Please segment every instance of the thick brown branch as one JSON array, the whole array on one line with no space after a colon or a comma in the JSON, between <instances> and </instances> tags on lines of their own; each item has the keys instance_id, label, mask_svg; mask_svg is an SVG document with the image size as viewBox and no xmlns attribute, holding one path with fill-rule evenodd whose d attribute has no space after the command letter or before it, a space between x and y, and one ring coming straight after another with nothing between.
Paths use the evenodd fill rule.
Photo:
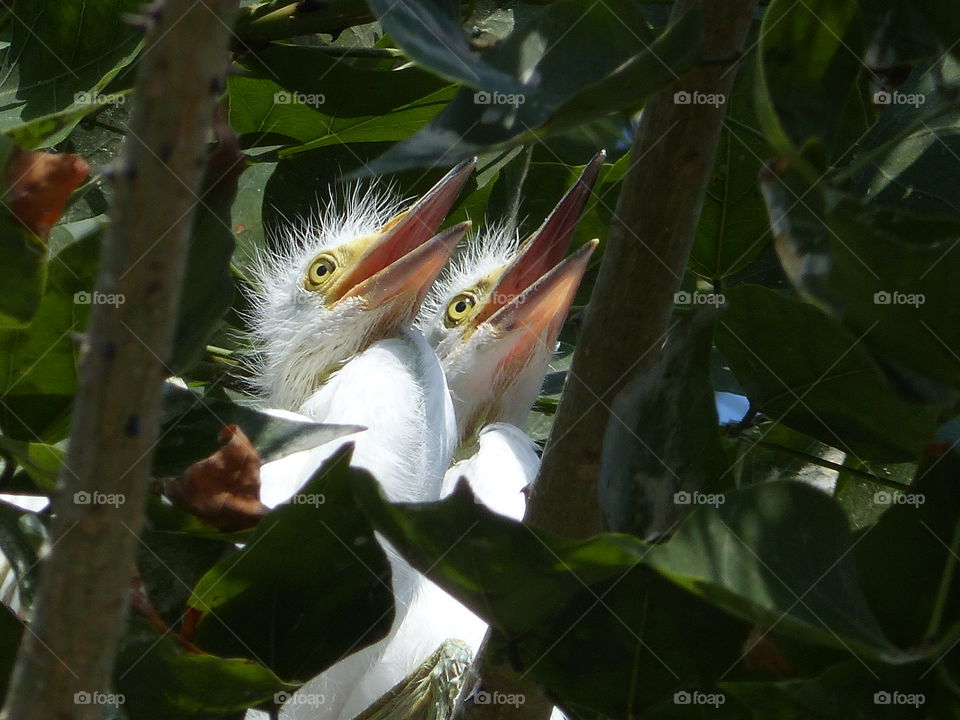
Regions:
<instances>
[{"instance_id":1,"label":"thick brown branch","mask_svg":"<svg viewBox=\"0 0 960 720\"><path fill-rule=\"evenodd\" d=\"M668 326L674 298L686 266L713 165L726 108L725 104L676 104L675 91L729 96L738 64L705 63L682 78L675 87L656 93L645 105L632 150L632 163L626 176L605 250L599 276L587 309L572 366L525 518L529 523L569 537L588 537L600 529L597 482L602 443L613 399L630 377L655 363ZM706 31L704 58L737 58L753 18L756 0L716 0L703 3ZM674 18L699 4L699 0L678 0L673 9ZM623 308L642 308L643 312L623 312Z\"/></svg>"},{"instance_id":2,"label":"thick brown branch","mask_svg":"<svg viewBox=\"0 0 960 720\"><path fill-rule=\"evenodd\" d=\"M122 298L121 304L95 304L92 308L89 331L82 348L80 375L69 453L60 480L62 491L54 501L51 553L43 562L31 632L24 635L2 717L13 720L92 719L102 717L104 707L74 700L77 693L109 693L113 662L124 624L153 447L157 435L160 391L171 346L193 211L205 161L205 148L216 97L224 86L229 32L238 0L170 0L164 5L151 5L147 45L140 62L135 105L120 157L110 227L106 235L96 289L101 296Z\"/></svg>"}]
</instances>

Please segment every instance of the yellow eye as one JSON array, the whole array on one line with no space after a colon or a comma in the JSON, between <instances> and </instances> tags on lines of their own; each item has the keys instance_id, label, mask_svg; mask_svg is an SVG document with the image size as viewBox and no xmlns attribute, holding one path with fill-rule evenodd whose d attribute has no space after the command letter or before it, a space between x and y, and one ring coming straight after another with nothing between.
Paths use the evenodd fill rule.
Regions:
<instances>
[{"instance_id":1,"label":"yellow eye","mask_svg":"<svg viewBox=\"0 0 960 720\"><path fill-rule=\"evenodd\" d=\"M322 254L315 258L311 263L307 271L305 282L305 288L309 290L314 290L318 289L328 282L337 268L336 262L333 257L327 254Z\"/></svg>"},{"instance_id":2,"label":"yellow eye","mask_svg":"<svg viewBox=\"0 0 960 720\"><path fill-rule=\"evenodd\" d=\"M448 327L453 327L460 324L469 315L476 304L476 299L475 295L469 292L462 292L455 296L447 306L445 324Z\"/></svg>"}]
</instances>

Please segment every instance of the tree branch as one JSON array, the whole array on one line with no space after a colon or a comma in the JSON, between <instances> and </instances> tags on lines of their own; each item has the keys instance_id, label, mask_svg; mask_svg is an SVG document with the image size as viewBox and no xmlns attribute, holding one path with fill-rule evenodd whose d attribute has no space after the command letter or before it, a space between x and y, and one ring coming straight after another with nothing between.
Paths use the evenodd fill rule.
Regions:
<instances>
[{"instance_id":1,"label":"tree branch","mask_svg":"<svg viewBox=\"0 0 960 720\"><path fill-rule=\"evenodd\" d=\"M1 718L12 720L99 719L106 708L74 696L79 693L108 693L115 654L123 629L158 420L161 383L166 374L162 359L169 358L193 213L205 161L205 149L216 97L224 86L229 32L238 0L171 0L149 6L147 46L141 57L134 110L118 163L116 193L103 249L96 289L100 293L124 298L122 304L95 304L91 310L89 331L81 351L80 374L68 456L60 476L61 493L54 499L51 552L43 562L31 632L24 635Z\"/></svg>"},{"instance_id":2,"label":"tree branch","mask_svg":"<svg viewBox=\"0 0 960 720\"><path fill-rule=\"evenodd\" d=\"M690 251L713 166L726 109L724 105L674 104L674 91L730 95L737 65L728 63L704 63L680 79L676 86L658 93L646 101L632 150L632 163L626 175L595 288L586 311L571 368L524 521L562 536L584 538L601 530L597 483L603 439L613 399L631 376L651 366L658 357ZM698 5L702 6L707 30L703 58L737 58L754 17L757 0L676 0L670 20L674 21ZM525 695L522 718L539 720L549 716L549 704L533 683L520 680L508 665L488 656L485 642L471 671L486 690ZM513 706L480 705L466 702L457 707L454 720L490 720L519 717ZM622 311L643 308L643 312Z\"/></svg>"},{"instance_id":3,"label":"tree branch","mask_svg":"<svg viewBox=\"0 0 960 720\"><path fill-rule=\"evenodd\" d=\"M588 537L601 529L597 485L602 445L613 399L631 377L652 366L658 358L690 251L710 177L726 110L725 104L675 104L674 91L729 96L738 65L705 63L688 73L672 88L657 93L645 103L632 150L632 163L626 175L606 247L600 272L589 303L568 378L525 517L526 522L567 537ZM704 58L737 58L754 16L756 0L715 0L702 3L705 16ZM675 20L702 0L677 0L671 19ZM623 312L623 308L643 308L643 312Z\"/></svg>"}]
</instances>

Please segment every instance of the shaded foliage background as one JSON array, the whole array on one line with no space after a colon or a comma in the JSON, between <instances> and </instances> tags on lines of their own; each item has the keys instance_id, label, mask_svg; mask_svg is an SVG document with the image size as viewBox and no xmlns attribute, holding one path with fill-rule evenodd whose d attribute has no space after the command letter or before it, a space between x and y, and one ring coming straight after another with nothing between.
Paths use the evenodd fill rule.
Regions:
<instances>
[{"instance_id":1,"label":"shaded foliage background","mask_svg":"<svg viewBox=\"0 0 960 720\"><path fill-rule=\"evenodd\" d=\"M632 382L617 400L605 448L600 498L610 533L582 542L557 539L494 515L474 503L465 488L441 504L408 507L387 505L371 479L337 458L302 493L329 501L280 506L252 530L225 533L153 496L138 564L143 593L153 613L134 613L116 670L117 718L231 718L297 687L358 643L371 643L389 627L388 566L372 535L379 529L418 566L498 628L495 650L536 681L573 717L844 717L957 716L958 688L960 509L957 402L960 388L960 10L935 2L846 2L773 0L759 11L745 56L721 60L739 66L718 156L662 363ZM531 3L370 0L369 6L333 0L323 7L246 3L221 110L243 153L242 173L211 161L195 227L175 353L167 362L189 387L169 387L154 469L158 478L175 476L216 449L220 428L236 422L265 461L346 431L291 423L260 413L238 381L248 260L287 221L308 213L342 177L389 173L406 196L423 191L453 162L477 153L480 168L450 219L537 225L598 147L609 156L573 244L604 236L630 159L626 153L643 99L701 61L702 19L695 11L667 27L668 4L633 1ZM77 334L84 330L115 168L111 163L124 134L141 44L136 2L40 3L18 0L1 8L0 149L9 185L0 217L0 451L4 494L50 496L63 457L76 381ZM49 512L0 501L0 544L18 582L0 616L0 677L6 678L29 606ZM79 155L92 167L52 230L23 226L15 200L26 182L10 158L37 149ZM590 294L596 267L587 276L527 429L540 441L547 436L575 339L577 313ZM750 404L741 419L721 425L712 405L715 392L742 394ZM276 30L275 14L285 11L300 34ZM725 698L717 706L697 704L695 692ZM834 480L825 492L810 481L826 471ZM233 140L223 127L210 155Z\"/></svg>"}]
</instances>

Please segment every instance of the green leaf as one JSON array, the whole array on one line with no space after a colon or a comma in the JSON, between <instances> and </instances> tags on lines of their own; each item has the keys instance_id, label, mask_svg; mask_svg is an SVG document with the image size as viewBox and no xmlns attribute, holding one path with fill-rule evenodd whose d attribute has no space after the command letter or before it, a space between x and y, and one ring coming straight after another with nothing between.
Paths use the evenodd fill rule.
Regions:
<instances>
[{"instance_id":1,"label":"green leaf","mask_svg":"<svg viewBox=\"0 0 960 720\"><path fill-rule=\"evenodd\" d=\"M872 607L888 635L901 647L910 648L934 642L942 637L945 631L960 620L960 573L956 573L957 553L960 548L960 484L957 479L960 468L960 457L954 450L932 445L919 468L914 483L900 492L885 488L876 491L869 501L874 505L886 510L873 527L866 530L856 549L861 584Z\"/></svg>"},{"instance_id":2,"label":"green leaf","mask_svg":"<svg viewBox=\"0 0 960 720\"><path fill-rule=\"evenodd\" d=\"M220 447L218 436L224 425L237 424L255 447L263 463L340 438L358 430L355 426L329 425L296 421L278 417L236 404L228 400L211 395L200 395L193 391L180 388L168 383L164 387L164 410L160 437L154 457L153 475L158 476L174 476L182 474L190 464L209 456Z\"/></svg>"},{"instance_id":3,"label":"green leaf","mask_svg":"<svg viewBox=\"0 0 960 720\"><path fill-rule=\"evenodd\" d=\"M852 720L892 720L916 712L915 706L907 704L883 706L874 699L875 693L886 693L888 697L892 688L903 695L924 691L924 699L929 695L929 690L904 673L885 673L882 678L870 667L853 658L830 666L814 676L763 682L758 681L723 683L723 690L741 701L751 709L755 718L769 720L803 720L837 718Z\"/></svg>"},{"instance_id":4,"label":"green leaf","mask_svg":"<svg viewBox=\"0 0 960 720\"><path fill-rule=\"evenodd\" d=\"M370 6L386 32L413 60L445 79L479 89L509 93L521 92L519 82L509 74L485 62L469 45L459 19L460 10L459 3L445 0L370 0Z\"/></svg>"},{"instance_id":5,"label":"green leaf","mask_svg":"<svg viewBox=\"0 0 960 720\"><path fill-rule=\"evenodd\" d=\"M915 475L917 463L884 464L880 463L867 463L848 457L843 464L843 469L837 474L834 496L846 513L852 527L856 530L873 525L889 506L874 502L878 492L893 494L897 485L901 485L903 490L907 489Z\"/></svg>"},{"instance_id":6,"label":"green leaf","mask_svg":"<svg viewBox=\"0 0 960 720\"><path fill-rule=\"evenodd\" d=\"M141 534L136 564L139 577L151 605L170 627L177 628L184 619L184 609L194 586L219 560L236 556L236 546L224 535L203 537L195 534L174 533L156 529L154 508L158 506L171 507L157 498L151 498L148 528Z\"/></svg>"},{"instance_id":7,"label":"green leaf","mask_svg":"<svg viewBox=\"0 0 960 720\"><path fill-rule=\"evenodd\" d=\"M26 150L33 150L51 145L53 138L61 136L75 127L78 122L87 116L126 102L130 92L125 91L106 95L91 95L89 101L79 105L72 105L63 110L41 116L7 130L6 134L14 140L18 146Z\"/></svg>"},{"instance_id":8,"label":"green leaf","mask_svg":"<svg viewBox=\"0 0 960 720\"><path fill-rule=\"evenodd\" d=\"M29 144L48 147L64 139L85 113L97 110L103 102L96 98L109 82L136 57L143 46L140 31L126 20L126 14L135 14L141 7L141 0L87 0L83 3L38 3L31 0L16 0L13 6L11 41L4 60L0 85L0 131L16 130L35 120L57 114L54 124L45 126L45 137L37 136L38 125L26 131L34 140Z\"/></svg>"},{"instance_id":9,"label":"green leaf","mask_svg":"<svg viewBox=\"0 0 960 720\"><path fill-rule=\"evenodd\" d=\"M231 208L237 193L238 179L244 168L244 158L229 140L224 140L219 148L208 157L204 181L190 239L190 243L179 308L172 356L169 364L175 373L180 373L190 368L201 356L211 335L232 303L234 288L230 265L235 245L231 228Z\"/></svg>"},{"instance_id":10,"label":"green leaf","mask_svg":"<svg viewBox=\"0 0 960 720\"><path fill-rule=\"evenodd\" d=\"M135 619L117 659L114 673L117 692L123 695L122 707L130 717L139 720L212 720L238 713L249 707L273 700L275 696L291 688L269 670L248 659L214 657L208 654L198 654L182 649L170 636L160 636L141 619Z\"/></svg>"},{"instance_id":11,"label":"green leaf","mask_svg":"<svg viewBox=\"0 0 960 720\"><path fill-rule=\"evenodd\" d=\"M30 325L22 329L0 331L0 429L9 436L31 442L59 440L65 436L69 412L76 386L76 355L78 351L75 335L85 328L100 248L99 235L94 234L66 247L49 261L47 287L39 308Z\"/></svg>"},{"instance_id":12,"label":"green leaf","mask_svg":"<svg viewBox=\"0 0 960 720\"><path fill-rule=\"evenodd\" d=\"M0 261L5 269L4 281L0 290L0 330L26 326L34 316L40 303L46 278L46 249L41 239L26 230L4 207L4 212L0 213Z\"/></svg>"},{"instance_id":13,"label":"green leaf","mask_svg":"<svg viewBox=\"0 0 960 720\"><path fill-rule=\"evenodd\" d=\"M764 13L759 34L759 72L756 86L756 106L759 119L769 142L779 151L795 158L798 150L810 139L817 138L825 145L830 158L841 158L866 129L870 112L860 80L866 38L858 4L853 2L772 0Z\"/></svg>"},{"instance_id":14,"label":"green leaf","mask_svg":"<svg viewBox=\"0 0 960 720\"><path fill-rule=\"evenodd\" d=\"M266 243L263 219L265 188L278 163L259 162L248 165L239 178L237 193L231 211L231 226L237 247L236 256L244 261L248 261L265 248Z\"/></svg>"},{"instance_id":15,"label":"green leaf","mask_svg":"<svg viewBox=\"0 0 960 720\"><path fill-rule=\"evenodd\" d=\"M500 149L521 144L548 130L570 127L619 109L637 107L647 95L674 81L697 58L696 18L680 21L655 38L649 29L641 4L628 0L586 6L575 0L560 0L526 23L519 24L505 40L495 46L483 57L490 65L523 80L522 95L498 94L461 88L440 115L419 134L398 144L369 167L370 172L384 173L412 167L454 162L493 148ZM583 63L579 48L591 47L590 63Z\"/></svg>"},{"instance_id":16,"label":"green leaf","mask_svg":"<svg viewBox=\"0 0 960 720\"><path fill-rule=\"evenodd\" d=\"M349 467L352 445L347 447L322 466L289 504L282 505L261 520L245 547L235 556L225 558L204 575L195 587L188 604L200 613L195 638L197 645L216 654L254 658L285 679L305 681L323 671L346 654L384 638L393 621L393 599L388 561L368 522L353 504L348 486L370 477L367 473Z\"/></svg>"},{"instance_id":17,"label":"green leaf","mask_svg":"<svg viewBox=\"0 0 960 720\"><path fill-rule=\"evenodd\" d=\"M806 484L794 482L769 482L724 495L718 504L697 506L669 541L652 548L645 561L693 593L765 628L773 627L802 641L850 649L874 658L891 657L897 654L873 616L858 585L853 551L854 541L842 511L830 497Z\"/></svg>"},{"instance_id":18,"label":"green leaf","mask_svg":"<svg viewBox=\"0 0 960 720\"><path fill-rule=\"evenodd\" d=\"M308 47L278 46L242 58L241 73L228 78L231 125L248 147L283 144L281 155L301 152L322 146L348 143L395 141L407 138L426 124L443 106L452 94L451 87L417 68L386 72L360 69Z\"/></svg>"},{"instance_id":19,"label":"green leaf","mask_svg":"<svg viewBox=\"0 0 960 720\"><path fill-rule=\"evenodd\" d=\"M856 172L851 179L850 188L855 195L871 198L872 202L885 204L924 215L948 215L960 218L960 177L953 171L960 148L960 110L950 88L960 84L960 62L947 58L935 65L925 63L915 68L906 82L893 93L887 93L888 103L877 121L858 145L858 153L850 164Z\"/></svg>"},{"instance_id":20,"label":"green leaf","mask_svg":"<svg viewBox=\"0 0 960 720\"><path fill-rule=\"evenodd\" d=\"M32 443L7 437L0 437L0 447L12 456L20 467L24 469L38 488L51 494L57 487L57 477L62 466L65 455L65 450L57 446L41 443Z\"/></svg>"},{"instance_id":21,"label":"green leaf","mask_svg":"<svg viewBox=\"0 0 960 720\"><path fill-rule=\"evenodd\" d=\"M792 300L760 286L740 286L725 293L725 311L717 324L717 344L753 404L762 413L790 427L865 460L901 461L914 459L923 443L932 437L936 424L936 409L907 402L894 393L859 338L845 331L814 306Z\"/></svg>"},{"instance_id":22,"label":"green leaf","mask_svg":"<svg viewBox=\"0 0 960 720\"><path fill-rule=\"evenodd\" d=\"M667 29L662 35L652 42L649 51L632 56L605 78L577 92L549 118L554 130L567 126L578 126L586 120L623 110L632 112L640 108L645 97L660 88L670 84L699 59L705 32L702 7L694 6Z\"/></svg>"},{"instance_id":23,"label":"green leaf","mask_svg":"<svg viewBox=\"0 0 960 720\"><path fill-rule=\"evenodd\" d=\"M769 147L760 133L753 105L754 67L746 57L738 69L737 80L727 104L727 111L712 175L698 223L689 266L694 273L714 283L731 275L747 266L770 242L769 222L758 182L758 173L769 153Z\"/></svg>"},{"instance_id":24,"label":"green leaf","mask_svg":"<svg viewBox=\"0 0 960 720\"><path fill-rule=\"evenodd\" d=\"M650 538L668 535L692 505L677 500L708 488L715 492L728 469L728 461L721 441L713 391L709 374L713 329L711 313L686 316L671 332L662 355L655 365L629 382L614 400L604 440L598 488L601 508L608 529Z\"/></svg>"},{"instance_id":25,"label":"green leaf","mask_svg":"<svg viewBox=\"0 0 960 720\"><path fill-rule=\"evenodd\" d=\"M633 537L605 534L582 542L557 538L492 513L477 503L464 483L442 503L390 505L371 479L353 484L354 494L375 525L410 562L496 628L491 651L518 672L546 687L550 696L577 717L595 717L597 713L616 718L634 717L662 705L672 707L673 693L688 687L708 691L720 674L741 677L737 665L748 626L672 585L644 567L642 561L651 548ZM583 672L583 657L590 657L590 672Z\"/></svg>"},{"instance_id":26,"label":"green leaf","mask_svg":"<svg viewBox=\"0 0 960 720\"><path fill-rule=\"evenodd\" d=\"M947 404L960 392L960 285L955 280L960 261L960 217L949 215L919 215L896 206L873 202L819 186L811 188L788 167L762 177L762 185L768 209L775 226L775 246L788 277L802 292L816 300L868 348L901 392L910 397L934 404ZM802 193L803 203L795 202Z\"/></svg>"}]
</instances>

